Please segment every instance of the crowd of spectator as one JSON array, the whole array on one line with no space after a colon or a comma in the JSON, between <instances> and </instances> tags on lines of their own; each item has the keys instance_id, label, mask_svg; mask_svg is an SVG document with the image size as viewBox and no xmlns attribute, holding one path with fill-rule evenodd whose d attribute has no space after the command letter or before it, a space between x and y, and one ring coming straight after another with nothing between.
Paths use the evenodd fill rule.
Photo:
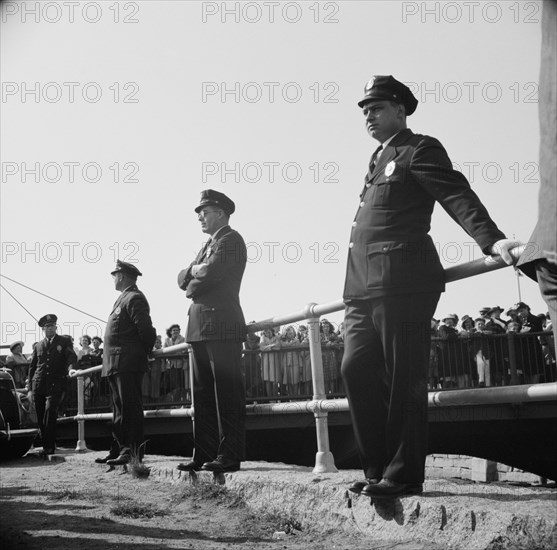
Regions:
<instances>
[{"instance_id":1,"label":"crowd of spectator","mask_svg":"<svg viewBox=\"0 0 557 550\"><path fill-rule=\"evenodd\" d=\"M429 390L495 386L514 384L556 381L555 350L549 317L543 314L534 315L526 303L520 302L505 312L500 306L482 308L477 316L448 314L438 320L432 318L431 329L432 341L429 368ZM252 399L258 398L271 400L312 396L313 391L308 329L305 324L269 328L257 334L248 334L243 353L247 396ZM178 356L152 358L143 382L142 392L146 403L185 402L191 400L189 357L185 353ZM344 331L343 322L337 326L326 319L320 319L320 335L325 391L328 396L343 395L343 390L340 369L343 351ZM77 370L102 364L102 339L98 336L90 337L85 334L79 340L79 346L74 346L78 361ZM23 354L24 342L16 341L10 345L10 352L5 361L18 388L25 387L30 356ZM85 400L90 404L106 405L109 393L99 372L85 378ZM167 328L165 340L158 334L154 349L162 349L186 342L177 323ZM73 385L67 400L73 402L76 397Z\"/></svg>"},{"instance_id":2,"label":"crowd of spectator","mask_svg":"<svg viewBox=\"0 0 557 550\"><path fill-rule=\"evenodd\" d=\"M438 389L495 386L514 384L556 381L555 364L555 345L551 334L539 334L551 330L551 321L546 314L533 315L527 303L519 302L505 312L506 320L501 317L505 309L498 306L481 308L477 317L473 318L464 314L460 320L457 314L449 314L439 320L433 319L431 327L432 341L429 370L429 389Z\"/></svg>"},{"instance_id":3,"label":"crowd of spectator","mask_svg":"<svg viewBox=\"0 0 557 550\"><path fill-rule=\"evenodd\" d=\"M312 394L312 379L309 346L309 334L307 326L302 324L297 326L292 325L269 328L258 334L249 334L245 344L243 357L246 383L246 393L248 397L261 397L272 398L280 396L307 396ZM343 348L343 323L336 330L333 324L326 319L321 319L320 324L320 339L322 346L322 360L326 394L338 394L342 392L342 384L340 374L340 366Z\"/></svg>"}]
</instances>

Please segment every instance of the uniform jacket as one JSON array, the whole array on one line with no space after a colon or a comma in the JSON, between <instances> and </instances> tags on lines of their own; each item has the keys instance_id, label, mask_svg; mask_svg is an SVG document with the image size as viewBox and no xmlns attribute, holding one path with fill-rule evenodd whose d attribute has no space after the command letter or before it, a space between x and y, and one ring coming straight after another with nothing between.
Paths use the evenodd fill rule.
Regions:
<instances>
[{"instance_id":1,"label":"uniform jacket","mask_svg":"<svg viewBox=\"0 0 557 550\"><path fill-rule=\"evenodd\" d=\"M153 348L156 337L156 333L150 317L150 308L144 294L134 285L122 292L116 301L107 323L104 339L102 376L126 372L143 372L147 369L148 361L148 355Z\"/></svg>"},{"instance_id":2,"label":"uniform jacket","mask_svg":"<svg viewBox=\"0 0 557 550\"><path fill-rule=\"evenodd\" d=\"M405 128L392 139L384 149L371 175L367 175L351 230L344 295L344 300L367 299L385 295L424 292L440 292L444 290L445 276L434 243L428 234L435 201L439 202L448 213L479 245L484 253L504 235L497 227L464 176L453 168L447 153L439 141L432 137L416 134Z\"/></svg>"},{"instance_id":3,"label":"uniform jacket","mask_svg":"<svg viewBox=\"0 0 557 550\"><path fill-rule=\"evenodd\" d=\"M245 341L245 321L239 299L240 286L247 259L247 250L243 239L239 233L225 225L210 243L210 255L205 245L192 264L178 274L178 285L193 302L188 311L189 320L186 335L187 342L214 340ZM191 275L192 266L201 263L207 263L207 274L201 277L195 278Z\"/></svg>"},{"instance_id":4,"label":"uniform jacket","mask_svg":"<svg viewBox=\"0 0 557 550\"><path fill-rule=\"evenodd\" d=\"M53 338L52 342L48 345L48 339L44 339L37 344L33 353L29 369L29 377L31 390L45 395L51 395L65 391L67 382L67 377L70 366L76 366L77 358L70 339L56 334Z\"/></svg>"}]
</instances>

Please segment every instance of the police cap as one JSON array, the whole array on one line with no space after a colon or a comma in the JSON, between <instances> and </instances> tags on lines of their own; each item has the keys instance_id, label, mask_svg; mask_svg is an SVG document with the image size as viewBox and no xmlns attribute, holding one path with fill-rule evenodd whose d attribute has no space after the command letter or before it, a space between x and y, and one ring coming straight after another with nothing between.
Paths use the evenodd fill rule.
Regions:
<instances>
[{"instance_id":1,"label":"police cap","mask_svg":"<svg viewBox=\"0 0 557 550\"><path fill-rule=\"evenodd\" d=\"M224 194L211 189L208 189L201 192L200 204L195 208L195 212L199 213L202 208L206 206L213 205L223 210L228 216L235 212L235 203L228 197Z\"/></svg>"},{"instance_id":2,"label":"police cap","mask_svg":"<svg viewBox=\"0 0 557 550\"><path fill-rule=\"evenodd\" d=\"M404 84L400 82L390 75L378 75L372 76L364 88L364 98L357 103L361 109L365 103L376 100L385 100L392 101L405 106L407 116L413 114L417 107L418 101L415 97L410 89Z\"/></svg>"},{"instance_id":3,"label":"police cap","mask_svg":"<svg viewBox=\"0 0 557 550\"><path fill-rule=\"evenodd\" d=\"M116 263L116 267L111 273L112 275L119 272L125 273L136 277L142 275L142 274L135 265L127 262L124 262L118 259Z\"/></svg>"},{"instance_id":4,"label":"police cap","mask_svg":"<svg viewBox=\"0 0 557 550\"><path fill-rule=\"evenodd\" d=\"M58 319L56 315L52 314L47 314L39 319L38 323L39 327L43 328L46 324L55 323L56 323Z\"/></svg>"}]
</instances>

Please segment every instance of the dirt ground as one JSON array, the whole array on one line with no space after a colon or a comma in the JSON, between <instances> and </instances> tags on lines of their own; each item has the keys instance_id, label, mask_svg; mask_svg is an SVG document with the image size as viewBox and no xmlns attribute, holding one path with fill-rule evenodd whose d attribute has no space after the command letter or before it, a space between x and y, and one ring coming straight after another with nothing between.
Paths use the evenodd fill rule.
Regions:
<instances>
[{"instance_id":1,"label":"dirt ground","mask_svg":"<svg viewBox=\"0 0 557 550\"><path fill-rule=\"evenodd\" d=\"M314 532L302 531L288 519L266 514L254 515L238 495L217 484L204 481L194 484L185 479L174 483L168 483L156 478L138 479L119 468L108 472L109 467L62 461L45 461L35 456L28 455L20 460L0 463L0 548L7 550L15 549L68 550L113 550L211 549L218 550L241 548L247 550L261 549L292 550L323 549L378 550L424 550L432 547L410 541L406 542L372 541L360 534L348 535L343 532Z\"/></svg>"}]
</instances>

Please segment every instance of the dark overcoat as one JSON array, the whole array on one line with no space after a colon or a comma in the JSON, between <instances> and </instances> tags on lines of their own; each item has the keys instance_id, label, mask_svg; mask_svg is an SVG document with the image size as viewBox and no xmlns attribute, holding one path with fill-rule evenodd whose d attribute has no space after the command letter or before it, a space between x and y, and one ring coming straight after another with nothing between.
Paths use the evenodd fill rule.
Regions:
<instances>
[{"instance_id":1,"label":"dark overcoat","mask_svg":"<svg viewBox=\"0 0 557 550\"><path fill-rule=\"evenodd\" d=\"M145 295L134 285L124 290L116 301L107 323L104 338L103 363L102 376L127 372L145 372L148 365L148 355L152 351L156 337L156 333L151 321L149 305Z\"/></svg>"},{"instance_id":2,"label":"dark overcoat","mask_svg":"<svg viewBox=\"0 0 557 550\"><path fill-rule=\"evenodd\" d=\"M194 342L215 340L244 341L246 332L244 316L240 305L239 294L241 283L247 260L247 250L243 239L239 233L227 225L216 234L209 247L203 247L192 264L178 274L178 284L181 289L186 291L186 297L193 299L188 312L189 319L186 335L186 342ZM197 278L192 277L192 266L201 263L207 264L207 274Z\"/></svg>"}]
</instances>

